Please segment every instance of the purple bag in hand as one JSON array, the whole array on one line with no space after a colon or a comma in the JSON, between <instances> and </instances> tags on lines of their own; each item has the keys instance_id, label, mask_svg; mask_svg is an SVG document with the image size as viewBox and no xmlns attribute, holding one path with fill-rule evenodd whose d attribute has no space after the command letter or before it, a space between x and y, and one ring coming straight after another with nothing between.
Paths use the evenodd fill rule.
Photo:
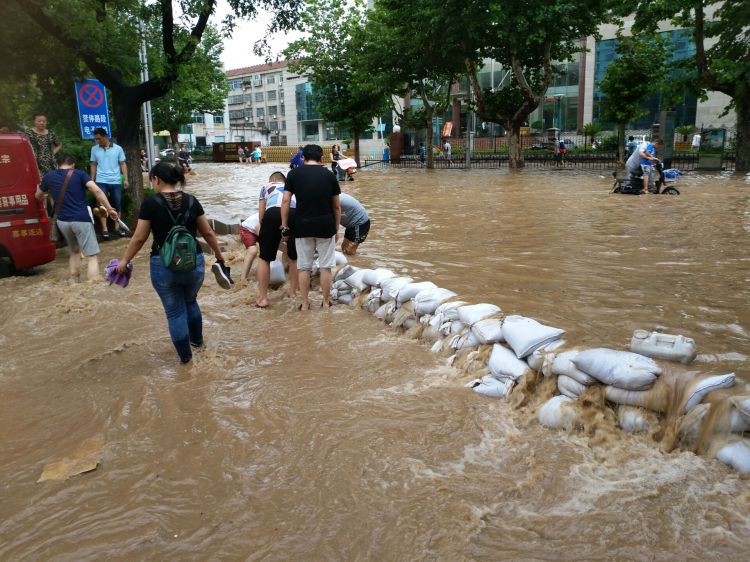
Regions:
<instances>
[{"instance_id":1,"label":"purple bag in hand","mask_svg":"<svg viewBox=\"0 0 750 562\"><path fill-rule=\"evenodd\" d=\"M126 267L126 272L122 274L118 272L116 268L120 263L118 259L112 259L105 268L105 278L109 283L110 285L114 283L124 288L129 284L133 269L133 264L129 263Z\"/></svg>"}]
</instances>

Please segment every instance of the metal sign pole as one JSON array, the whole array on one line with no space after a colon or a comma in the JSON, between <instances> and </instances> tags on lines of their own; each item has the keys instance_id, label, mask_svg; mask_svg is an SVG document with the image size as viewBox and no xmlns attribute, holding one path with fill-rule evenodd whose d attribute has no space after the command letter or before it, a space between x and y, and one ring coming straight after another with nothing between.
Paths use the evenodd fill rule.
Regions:
<instances>
[{"instance_id":1,"label":"metal sign pole","mask_svg":"<svg viewBox=\"0 0 750 562\"><path fill-rule=\"evenodd\" d=\"M149 100L143 104L143 114L144 124L145 142L149 168L155 164L155 153L153 127L152 121L151 104ZM146 83L149 79L147 55L144 28L143 21L139 25L142 36L141 41L139 55L141 66L141 81Z\"/></svg>"}]
</instances>

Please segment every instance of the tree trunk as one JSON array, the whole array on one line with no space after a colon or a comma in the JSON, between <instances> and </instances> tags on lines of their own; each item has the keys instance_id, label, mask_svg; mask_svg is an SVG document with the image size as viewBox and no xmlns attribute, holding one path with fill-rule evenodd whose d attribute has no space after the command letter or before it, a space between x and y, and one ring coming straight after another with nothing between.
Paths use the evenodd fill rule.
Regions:
<instances>
[{"instance_id":1,"label":"tree trunk","mask_svg":"<svg viewBox=\"0 0 750 562\"><path fill-rule=\"evenodd\" d=\"M357 163L358 166L360 166L360 139L361 131L355 129L351 132L353 133L354 153L354 159Z\"/></svg>"},{"instance_id":2,"label":"tree trunk","mask_svg":"<svg viewBox=\"0 0 750 562\"><path fill-rule=\"evenodd\" d=\"M626 123L620 123L617 128L618 132L618 159L619 167L622 168L625 166L626 155L625 152L625 141Z\"/></svg>"},{"instance_id":3,"label":"tree trunk","mask_svg":"<svg viewBox=\"0 0 750 562\"><path fill-rule=\"evenodd\" d=\"M520 131L522 124L523 123L514 121L510 123L509 152L509 167L513 169L520 169L525 166Z\"/></svg>"},{"instance_id":4,"label":"tree trunk","mask_svg":"<svg viewBox=\"0 0 750 562\"><path fill-rule=\"evenodd\" d=\"M139 137L141 117L141 104L135 100L126 88L112 90L112 97L113 111L117 128L117 141L123 149L126 155L129 187L128 192L133 203L132 214L124 219L134 229L144 196L144 189L140 161L140 149L144 142Z\"/></svg>"},{"instance_id":5,"label":"tree trunk","mask_svg":"<svg viewBox=\"0 0 750 562\"><path fill-rule=\"evenodd\" d=\"M426 147L427 151L426 156L426 165L427 169L434 169L433 139L433 118L434 112L430 106L430 110L425 106L425 115L427 123L426 134Z\"/></svg>"},{"instance_id":6,"label":"tree trunk","mask_svg":"<svg viewBox=\"0 0 750 562\"><path fill-rule=\"evenodd\" d=\"M735 99L737 119L737 132L735 142L736 165L735 170L738 172L746 172L750 171L750 99Z\"/></svg>"}]
</instances>

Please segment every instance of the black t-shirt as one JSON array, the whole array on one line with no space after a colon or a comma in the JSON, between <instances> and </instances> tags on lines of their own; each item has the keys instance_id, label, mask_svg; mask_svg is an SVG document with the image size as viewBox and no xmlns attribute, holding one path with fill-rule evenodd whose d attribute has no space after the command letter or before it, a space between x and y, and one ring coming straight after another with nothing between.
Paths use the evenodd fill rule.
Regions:
<instances>
[{"instance_id":1,"label":"black t-shirt","mask_svg":"<svg viewBox=\"0 0 750 562\"><path fill-rule=\"evenodd\" d=\"M286 179L285 190L295 195L296 201L296 210L294 232L295 238L311 237L324 238L330 238L336 234L335 216L333 210L332 197L341 194L341 189L336 178L327 167L316 165L304 165L290 171Z\"/></svg>"},{"instance_id":2,"label":"black t-shirt","mask_svg":"<svg viewBox=\"0 0 750 562\"><path fill-rule=\"evenodd\" d=\"M177 192L175 197L158 194L147 199L141 204L139 219L150 221L153 240L151 251L151 256L159 255L159 250L164 242L169 231L174 225L164 204L168 205L175 219L179 220L179 216L187 211L191 199L193 202L190 212L183 223L193 236L197 236L197 221L199 216L203 215L204 211L199 201L193 196L183 192Z\"/></svg>"}]
</instances>

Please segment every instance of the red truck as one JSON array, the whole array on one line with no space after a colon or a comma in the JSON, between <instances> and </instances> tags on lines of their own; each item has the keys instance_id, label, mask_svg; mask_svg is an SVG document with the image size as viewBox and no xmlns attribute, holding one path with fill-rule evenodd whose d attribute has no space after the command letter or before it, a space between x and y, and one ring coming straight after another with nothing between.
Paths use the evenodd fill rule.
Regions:
<instances>
[{"instance_id":1,"label":"red truck","mask_svg":"<svg viewBox=\"0 0 750 562\"><path fill-rule=\"evenodd\" d=\"M55 244L50 241L50 227L45 208L35 199L35 193L40 180L34 154L27 136L21 133L0 133L0 277L6 277L18 271L51 262L55 257Z\"/></svg>"}]
</instances>

